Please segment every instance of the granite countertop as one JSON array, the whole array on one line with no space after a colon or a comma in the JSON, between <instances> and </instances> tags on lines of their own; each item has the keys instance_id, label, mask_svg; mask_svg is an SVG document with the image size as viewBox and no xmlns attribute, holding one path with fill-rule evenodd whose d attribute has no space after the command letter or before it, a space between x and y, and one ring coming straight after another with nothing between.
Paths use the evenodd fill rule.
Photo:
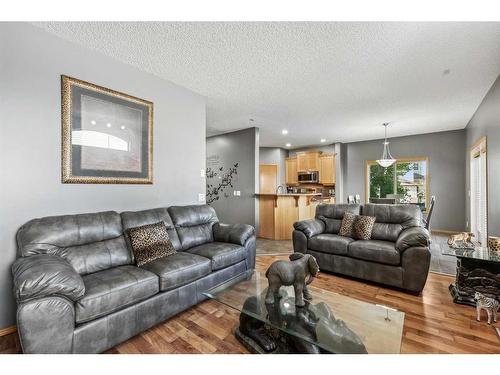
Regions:
<instances>
[{"instance_id":1,"label":"granite countertop","mask_svg":"<svg viewBox=\"0 0 500 375\"><path fill-rule=\"evenodd\" d=\"M257 193L254 195L259 196L292 196L320 196L323 194L319 193L285 193L281 194L273 193Z\"/></svg>"}]
</instances>

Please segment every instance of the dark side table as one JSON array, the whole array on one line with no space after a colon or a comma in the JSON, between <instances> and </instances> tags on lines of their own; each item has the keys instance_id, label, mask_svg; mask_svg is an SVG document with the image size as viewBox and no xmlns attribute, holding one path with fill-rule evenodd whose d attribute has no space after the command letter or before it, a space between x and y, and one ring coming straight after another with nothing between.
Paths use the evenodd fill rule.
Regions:
<instances>
[{"instance_id":1,"label":"dark side table","mask_svg":"<svg viewBox=\"0 0 500 375\"><path fill-rule=\"evenodd\" d=\"M475 306L474 293L479 292L487 296L500 300L500 252L492 251L485 247L477 247L474 249L457 249L449 247L447 244L441 244L441 251L443 255L455 256L457 260L456 278L455 283L450 285L449 289L455 303L470 305Z\"/></svg>"}]
</instances>

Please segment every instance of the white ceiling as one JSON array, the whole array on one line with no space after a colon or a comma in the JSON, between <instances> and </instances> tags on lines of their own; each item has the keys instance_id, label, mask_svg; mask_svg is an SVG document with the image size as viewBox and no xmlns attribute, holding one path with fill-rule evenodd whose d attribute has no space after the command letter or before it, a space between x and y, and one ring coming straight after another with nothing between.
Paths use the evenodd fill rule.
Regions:
<instances>
[{"instance_id":1,"label":"white ceiling","mask_svg":"<svg viewBox=\"0 0 500 375\"><path fill-rule=\"evenodd\" d=\"M41 27L63 38L83 45L207 96L207 132L213 134L254 126L260 127L261 146L283 146L288 142L294 147L319 144L320 138L326 138L328 143L374 139L383 137L382 122L391 122L390 136L397 136L464 128L500 71L500 23L343 23L339 22L317 23L242 23L178 23L107 23L86 22L82 23L35 23ZM290 130L287 136L280 134L283 128ZM450 74L442 73L449 68Z\"/></svg>"}]
</instances>

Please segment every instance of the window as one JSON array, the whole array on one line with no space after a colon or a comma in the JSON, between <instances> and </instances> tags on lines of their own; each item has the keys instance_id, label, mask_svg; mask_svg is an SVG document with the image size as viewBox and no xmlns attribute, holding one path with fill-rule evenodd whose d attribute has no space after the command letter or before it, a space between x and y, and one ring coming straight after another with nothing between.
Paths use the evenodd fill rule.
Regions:
<instances>
[{"instance_id":1,"label":"window","mask_svg":"<svg viewBox=\"0 0 500 375\"><path fill-rule=\"evenodd\" d=\"M387 168L383 168L374 161L366 161L366 201L374 203L389 203L393 202L398 203L417 204L423 211L427 208L429 195L429 190L428 186L429 182L428 172L429 168L429 162L428 158L412 158L408 159L398 159L395 164Z\"/></svg>"}]
</instances>

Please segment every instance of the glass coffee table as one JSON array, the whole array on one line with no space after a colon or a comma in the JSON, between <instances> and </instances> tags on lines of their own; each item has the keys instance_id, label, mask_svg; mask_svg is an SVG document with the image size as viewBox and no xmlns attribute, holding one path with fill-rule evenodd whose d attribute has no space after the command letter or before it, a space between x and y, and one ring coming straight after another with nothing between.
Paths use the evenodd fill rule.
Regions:
<instances>
[{"instance_id":1,"label":"glass coffee table","mask_svg":"<svg viewBox=\"0 0 500 375\"><path fill-rule=\"evenodd\" d=\"M499 300L500 300L500 252L496 252L491 250L486 247L475 247L474 249L454 248L445 243L440 245L442 255L453 256L457 258L457 266L455 283L450 285L449 289L455 303L470 305L475 307L474 295L476 291Z\"/></svg>"},{"instance_id":2,"label":"glass coffee table","mask_svg":"<svg viewBox=\"0 0 500 375\"><path fill-rule=\"evenodd\" d=\"M271 305L264 302L268 283L265 276L256 271L251 271L242 279L241 275L202 293L207 297L235 309L240 312L240 324L235 330L236 338L252 353L337 353L341 354L358 353L400 353L404 320L404 313L388 307L363 302L349 297L310 286L308 286L314 298L303 307L296 307L293 287L281 287L280 292L281 298Z\"/></svg>"}]
</instances>

